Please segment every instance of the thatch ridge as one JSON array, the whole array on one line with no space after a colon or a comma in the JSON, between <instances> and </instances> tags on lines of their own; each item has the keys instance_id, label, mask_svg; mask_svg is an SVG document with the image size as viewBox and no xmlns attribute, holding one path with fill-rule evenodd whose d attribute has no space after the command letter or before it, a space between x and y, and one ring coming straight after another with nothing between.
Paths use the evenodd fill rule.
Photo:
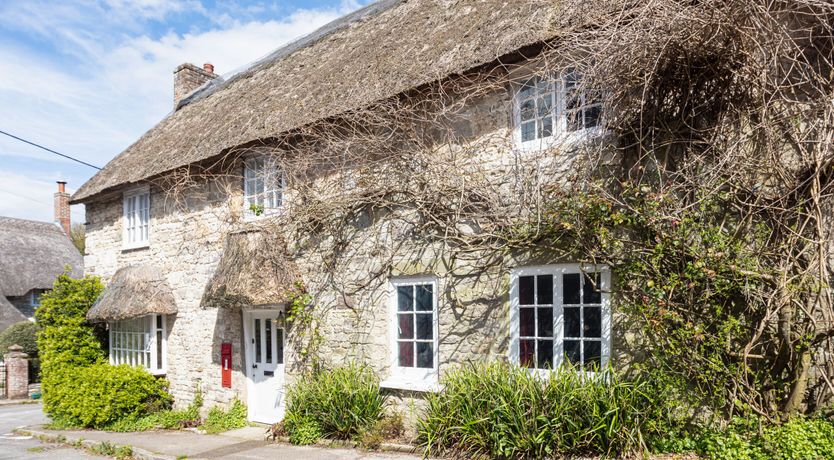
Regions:
<instances>
[{"instance_id":1,"label":"thatch ridge","mask_svg":"<svg viewBox=\"0 0 834 460\"><path fill-rule=\"evenodd\" d=\"M141 137L80 188L73 197L73 203L84 202L95 195L123 184L132 183L216 156L237 146L262 139L274 138L307 124L356 109L484 64L525 47L551 38L564 20L558 16L561 3L550 0L481 0L477 1L412 0L408 1L388 1L338 24L325 26L325 33L315 32L311 39L288 45L263 62L192 99Z\"/></svg>"},{"instance_id":2,"label":"thatch ridge","mask_svg":"<svg viewBox=\"0 0 834 460\"><path fill-rule=\"evenodd\" d=\"M156 267L148 265L135 265L121 268L115 272L111 280L93 306L87 313L87 319L94 321L115 321L139 317L151 314L176 314L178 310L172 291L161 270Z\"/></svg>"},{"instance_id":3,"label":"thatch ridge","mask_svg":"<svg viewBox=\"0 0 834 460\"><path fill-rule=\"evenodd\" d=\"M60 227L52 223L42 222L6 217L0 217L0 292L9 297L23 296L33 289L51 289L57 276L64 272L67 265L71 267L70 275L74 277L83 277L83 257Z\"/></svg>"},{"instance_id":4,"label":"thatch ridge","mask_svg":"<svg viewBox=\"0 0 834 460\"><path fill-rule=\"evenodd\" d=\"M229 234L226 239L223 253L211 281L206 286L202 302L203 308L236 308L255 305L275 305L284 303L290 300L294 288L299 280L298 270L287 251L284 238L265 229L256 229Z\"/></svg>"}]
</instances>

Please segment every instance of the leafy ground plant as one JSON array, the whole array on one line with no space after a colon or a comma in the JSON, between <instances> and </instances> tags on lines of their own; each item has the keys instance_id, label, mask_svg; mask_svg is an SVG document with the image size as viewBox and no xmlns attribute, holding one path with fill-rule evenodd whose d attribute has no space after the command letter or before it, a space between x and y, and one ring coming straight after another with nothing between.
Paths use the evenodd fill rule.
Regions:
<instances>
[{"instance_id":1,"label":"leafy ground plant","mask_svg":"<svg viewBox=\"0 0 834 460\"><path fill-rule=\"evenodd\" d=\"M285 427L290 439L301 440L299 432L305 432L304 440L310 438L318 426L319 436L340 439L356 439L369 429L382 418L386 403L386 397L381 394L378 380L369 368L353 364L328 370L319 370L304 378L290 388Z\"/></svg>"},{"instance_id":2,"label":"leafy ground plant","mask_svg":"<svg viewBox=\"0 0 834 460\"><path fill-rule=\"evenodd\" d=\"M219 407L213 407L210 411L200 427L203 430L208 433L217 433L245 427L247 423L247 408L240 400L235 399L229 409L225 410Z\"/></svg>"},{"instance_id":3,"label":"leafy ground plant","mask_svg":"<svg viewBox=\"0 0 834 460\"><path fill-rule=\"evenodd\" d=\"M625 379L610 371L590 375L568 368L552 373L549 378L540 378L524 369L501 363L467 365L453 372L444 379L444 389L440 393L429 395L427 413L418 426L419 437L427 456L448 452L456 452L465 456L486 456L492 458L545 458L580 455L618 455L646 451L647 440L667 429L672 420L665 396L643 379Z\"/></svg>"}]
</instances>

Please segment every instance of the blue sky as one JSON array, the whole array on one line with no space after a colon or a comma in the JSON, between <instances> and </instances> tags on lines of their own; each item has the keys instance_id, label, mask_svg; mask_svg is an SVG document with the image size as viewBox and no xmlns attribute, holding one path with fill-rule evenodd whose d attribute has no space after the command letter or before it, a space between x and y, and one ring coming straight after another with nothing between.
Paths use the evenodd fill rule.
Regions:
<instances>
[{"instance_id":1,"label":"blue sky","mask_svg":"<svg viewBox=\"0 0 834 460\"><path fill-rule=\"evenodd\" d=\"M213 63L216 71L225 77L255 60L334 19L367 4L370 0L289 0L269 2L178 0L5 0L0 3L0 129L101 167L169 113L172 107L172 70L182 62ZM0 216L52 221L52 199L56 180L66 180L70 191L74 191L96 171L0 135ZM83 206L73 206L73 222L84 222Z\"/></svg>"}]
</instances>

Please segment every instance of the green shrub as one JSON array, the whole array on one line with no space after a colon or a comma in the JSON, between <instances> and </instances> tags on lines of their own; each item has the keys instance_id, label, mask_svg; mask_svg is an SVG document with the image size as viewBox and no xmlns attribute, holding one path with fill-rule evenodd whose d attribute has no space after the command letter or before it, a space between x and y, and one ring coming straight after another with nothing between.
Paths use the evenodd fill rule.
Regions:
<instances>
[{"instance_id":1,"label":"green shrub","mask_svg":"<svg viewBox=\"0 0 834 460\"><path fill-rule=\"evenodd\" d=\"M669 429L671 419L666 397L644 380L625 380L609 370L592 377L567 368L550 374L549 378L540 378L521 368L501 363L467 365L449 374L444 380L444 388L440 393L428 395L426 417L418 422L419 439L429 456L444 451L456 451L466 455L500 458L543 458L577 455L603 455L624 454L645 450L648 439Z\"/></svg>"},{"instance_id":2,"label":"green shrub","mask_svg":"<svg viewBox=\"0 0 834 460\"><path fill-rule=\"evenodd\" d=\"M60 388L70 379L66 372L73 373L82 367L105 362L105 354L95 327L86 321L86 314L104 288L97 277L86 277L82 279L72 279L65 273L57 278L51 291L44 294L41 298L41 305L36 309L35 316L38 328L37 345L40 361L44 407L44 411L54 417L56 409L64 402L59 400L64 389Z\"/></svg>"},{"instance_id":3,"label":"green shrub","mask_svg":"<svg viewBox=\"0 0 834 460\"><path fill-rule=\"evenodd\" d=\"M697 437L696 450L700 455L713 459L744 460L829 460L834 459L834 423L823 419L798 417L780 425L762 426L757 419L736 419L725 430L706 430Z\"/></svg>"},{"instance_id":4,"label":"green shrub","mask_svg":"<svg viewBox=\"0 0 834 460\"><path fill-rule=\"evenodd\" d=\"M29 371L30 381L37 381L39 374L39 360L37 344L37 335L38 327L35 323L28 321L23 321L12 325L0 333L0 357L7 353L10 346L15 345L20 345L29 358Z\"/></svg>"},{"instance_id":5,"label":"green shrub","mask_svg":"<svg viewBox=\"0 0 834 460\"><path fill-rule=\"evenodd\" d=\"M38 327L35 323L28 321L23 321L12 325L0 333L0 355L7 353L8 349L11 345L18 345L22 347L23 351L28 354L30 358L38 358L38 352L36 340Z\"/></svg>"},{"instance_id":6,"label":"green shrub","mask_svg":"<svg viewBox=\"0 0 834 460\"><path fill-rule=\"evenodd\" d=\"M50 401L50 415L62 425L85 427L102 427L123 419L137 418L150 413L166 409L170 406L171 398L167 391L167 381L155 377L142 368L131 367L126 365L114 366L104 363L100 363L84 367L73 368L69 367L62 368L57 374L51 376Z\"/></svg>"},{"instance_id":7,"label":"green shrub","mask_svg":"<svg viewBox=\"0 0 834 460\"><path fill-rule=\"evenodd\" d=\"M286 428L291 440L298 429L314 433L313 425L317 425L321 436L342 439L355 439L370 428L382 417L387 399L380 393L378 380L370 369L352 364L330 370L321 370L305 377L289 389L286 423Z\"/></svg>"},{"instance_id":8,"label":"green shrub","mask_svg":"<svg viewBox=\"0 0 834 460\"><path fill-rule=\"evenodd\" d=\"M245 427L247 423L247 407L240 401L236 398L229 409L225 410L219 407L213 407L209 412L206 418L200 428L209 433L217 433L239 428Z\"/></svg>"},{"instance_id":9,"label":"green shrub","mask_svg":"<svg viewBox=\"0 0 834 460\"><path fill-rule=\"evenodd\" d=\"M117 432L136 432L157 429L171 429L192 428L200 425L201 421L200 414L200 410L203 404L202 393L198 387L195 396L188 408L181 410L174 410L170 409L153 412L146 415L122 418L112 423L102 427L103 430Z\"/></svg>"}]
</instances>

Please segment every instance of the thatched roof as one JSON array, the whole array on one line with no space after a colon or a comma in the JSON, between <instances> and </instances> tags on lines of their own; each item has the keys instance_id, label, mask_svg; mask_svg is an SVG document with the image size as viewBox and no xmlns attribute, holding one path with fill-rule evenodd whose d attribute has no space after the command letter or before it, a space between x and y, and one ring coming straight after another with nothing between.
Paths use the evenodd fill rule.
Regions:
<instances>
[{"instance_id":1,"label":"thatched roof","mask_svg":"<svg viewBox=\"0 0 834 460\"><path fill-rule=\"evenodd\" d=\"M51 289L56 277L62 273L68 264L71 268L71 276L80 278L83 274L83 257L60 227L54 224L6 217L0 217L0 291L6 296L23 296L33 289Z\"/></svg>"},{"instance_id":2,"label":"thatched roof","mask_svg":"<svg viewBox=\"0 0 834 460\"><path fill-rule=\"evenodd\" d=\"M73 202L78 203L122 184L134 183L183 166L217 156L235 147L257 140L274 138L305 125L362 107L485 64L525 47L550 39L568 20L559 14L561 1L551 0L382 0L328 25L307 37L280 49L249 69L217 85L207 85L203 92L190 97L186 104L163 120L113 160L75 193Z\"/></svg>"},{"instance_id":3,"label":"thatched roof","mask_svg":"<svg viewBox=\"0 0 834 460\"><path fill-rule=\"evenodd\" d=\"M87 319L94 321L114 321L133 318L155 313L160 314L174 314L178 311L172 291L159 268L148 265L122 267L117 270L99 298L87 314Z\"/></svg>"},{"instance_id":4,"label":"thatched roof","mask_svg":"<svg viewBox=\"0 0 834 460\"><path fill-rule=\"evenodd\" d=\"M281 236L262 230L252 230L228 235L226 241L223 253L211 281L207 284L202 303L204 307L212 308L219 307L234 308L253 305L274 305L287 302L296 283L299 279L297 267L286 251L286 244Z\"/></svg>"}]
</instances>

